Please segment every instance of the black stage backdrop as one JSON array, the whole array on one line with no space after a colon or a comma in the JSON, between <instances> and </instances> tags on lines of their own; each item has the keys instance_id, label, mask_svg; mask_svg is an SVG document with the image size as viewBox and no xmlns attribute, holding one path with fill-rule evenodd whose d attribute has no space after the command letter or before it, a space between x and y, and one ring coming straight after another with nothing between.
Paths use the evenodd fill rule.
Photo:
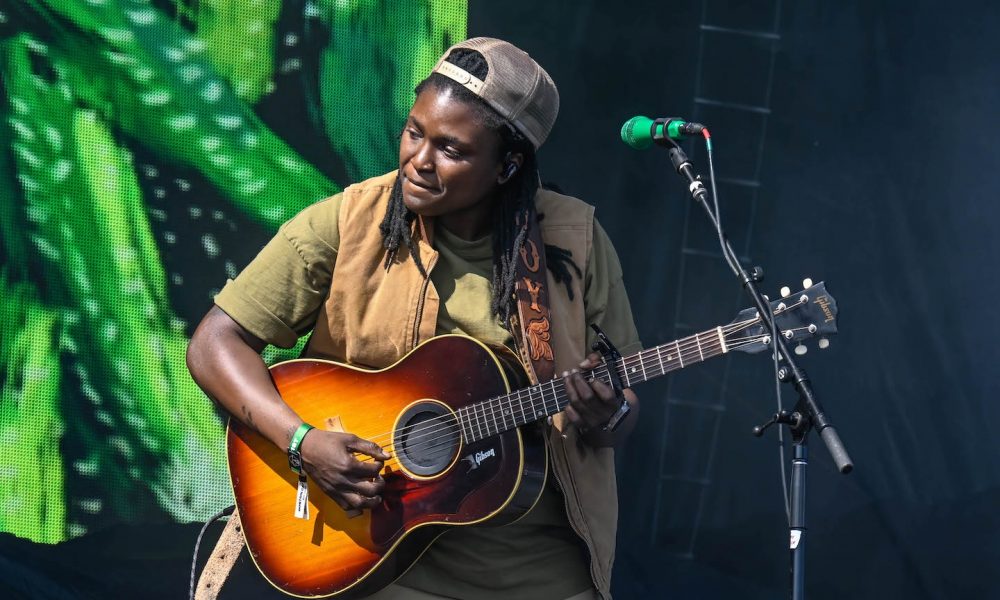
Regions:
<instances>
[{"instance_id":1,"label":"black stage backdrop","mask_svg":"<svg viewBox=\"0 0 1000 600\"><path fill-rule=\"evenodd\" d=\"M978 0L945 5L927 0L822 2L638 2L472 3L469 33L497 35L524 45L549 69L561 89L562 111L555 133L541 153L543 176L594 204L619 249L638 325L647 346L728 321L746 301L721 262L701 260L697 247L713 250L701 211L687 211L684 186L661 151L636 152L617 141L617 129L630 115L685 116L712 126L719 177L760 181L755 196L745 186L720 184L723 218L737 248L766 269L765 291L797 285L804 276L825 280L840 305L840 333L825 351L810 350L801 360L856 463L855 472L840 476L814 434L808 484L807 592L810 599L1000 597L990 566L1000 564L1000 443L993 426L1000 414L992 338L1000 329L996 310L1000 176L998 170L1000 14L995 3ZM720 370L707 364L693 367L687 381L641 388L642 422L620 459L621 516L615 591L620 598L777 598L788 593L788 546L775 437L756 439L749 430L776 409L767 358L739 355ZM712 402L713 420L683 409L691 384L712 398L719 393L718 374L724 375L724 396ZM708 173L701 148L691 151L700 173ZM740 110L721 110L718 101L741 105Z\"/></svg>"},{"instance_id":2,"label":"black stage backdrop","mask_svg":"<svg viewBox=\"0 0 1000 600\"><path fill-rule=\"evenodd\" d=\"M647 346L727 322L748 302L716 256L701 220L660 150L634 151L618 142L618 128L631 115L686 116L712 126L724 221L739 253L765 268L769 293L807 277L825 281L840 305L840 333L823 352L814 347L801 359L857 466L848 477L836 473L823 445L813 439L808 484L807 596L811 599L1000 597L990 568L1000 563L1000 444L994 431L1000 388L988 346L1000 323L992 307L1000 293L994 274L1000 243L993 234L1000 180L994 136L998 130L1000 19L993 2L972 0L947 8L927 0L816 2L596 2L471 2L468 33L506 38L530 51L548 69L561 89L562 111L556 129L540 155L543 178L592 203L619 250L638 325ZM774 431L761 441L749 431L776 410L768 358L742 355L703 365L638 390L643 406L640 425L619 458L621 517L614 590L618 598L777 598L788 594L788 539ZM158 524L106 528L52 547L4 537L0 561L0 590L33 590L35 597L177 597L186 592L187 561L198 526ZM222 597L278 597L244 560ZM703 148L689 147L698 171L708 174Z\"/></svg>"}]
</instances>

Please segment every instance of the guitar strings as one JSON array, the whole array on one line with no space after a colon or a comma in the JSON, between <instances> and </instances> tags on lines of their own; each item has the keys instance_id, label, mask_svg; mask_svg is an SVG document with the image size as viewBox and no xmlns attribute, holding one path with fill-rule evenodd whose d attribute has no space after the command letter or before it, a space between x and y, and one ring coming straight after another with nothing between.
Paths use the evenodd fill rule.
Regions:
<instances>
[{"instance_id":1,"label":"guitar strings","mask_svg":"<svg viewBox=\"0 0 1000 600\"><path fill-rule=\"evenodd\" d=\"M520 390L516 393L489 399L480 403L463 407L467 410L478 406L484 411L483 418L493 418L494 424L498 423L495 407L489 404L500 401L500 409L504 400L508 401L506 408L509 412L500 416L500 421L506 422L507 417L516 421L519 413L522 420L530 423L528 412L524 408L521 393L526 392L534 407L534 397L541 394L543 408L547 405L544 392L539 388L543 385L550 385L555 396L554 400L558 404L563 399L566 388L563 379L555 379L548 382ZM461 425L456 419L454 413L435 420L439 422L407 440L407 444L431 444L450 438ZM677 363L683 363L683 355L689 355L692 359L702 356L706 349L710 354L719 350L722 342L710 343L699 343L696 339L695 343L687 342L683 345L677 345L682 349ZM662 348L662 346L635 354L629 360L621 359L616 366L626 370L626 378L628 369L645 362L640 355ZM424 425L427 421L419 424L410 425L395 431L366 438L371 441L402 436L409 429L413 429ZM729 341L729 347L733 349L758 342L768 336L758 335L744 338L734 338ZM602 379L601 375L608 375L608 365L603 364L590 371L597 378ZM728 327L731 333L748 326L742 323ZM393 443L378 445L384 450L394 453ZM359 462L375 462L374 458L364 455ZM476 416L476 423L469 423L479 429L480 417ZM696 354L691 350L699 345L702 351ZM514 407L514 395L517 395L518 406ZM661 370L660 375L670 371L667 368ZM433 435L438 436L429 440L425 438ZM495 434L480 437L482 439ZM393 461L390 457L386 462ZM808 329L804 327L796 329ZM484 423L488 426L488 421Z\"/></svg>"},{"instance_id":2,"label":"guitar strings","mask_svg":"<svg viewBox=\"0 0 1000 600\"><path fill-rule=\"evenodd\" d=\"M427 432L422 432L420 437L425 437L436 432L446 431L447 433L432 439L424 441L424 443L432 446L441 447L445 440L451 437L458 426L453 419L449 419L450 423ZM422 455L423 458L430 459L434 459L452 453L453 445L449 443L440 450L432 451ZM756 343L760 339L747 338L744 342L736 341L735 346L740 346L752 343ZM394 457L385 461L385 465L390 466L393 464L398 464L399 460ZM361 462L374 462L374 459L365 456L358 461ZM385 448L394 453L394 449L387 445ZM566 387L562 386L564 392ZM490 436L483 436L483 439ZM525 414L522 410L522 416Z\"/></svg>"},{"instance_id":3,"label":"guitar strings","mask_svg":"<svg viewBox=\"0 0 1000 600\"><path fill-rule=\"evenodd\" d=\"M545 385L551 386L555 396L554 400L557 404L557 408L561 408L558 403L564 396L565 389L564 379L555 379L548 382L520 390L512 394L502 396L464 407L468 411L470 407L474 409L478 406L483 411L482 419L492 418L496 426L498 422L495 408L498 401L501 409L505 408L509 411L506 415L501 412L500 420L506 423L506 416L516 421L517 417L515 411L520 413L520 418L527 423L536 419L526 419L528 413L524 409L521 393L527 391L531 406L535 406L534 396L540 394L542 398L542 406L544 410L548 410L545 394L540 388ZM416 443L431 435L442 433L446 436L451 436L455 429L461 429L461 424L457 422L453 415L446 415L450 418L437 419L439 424L407 440L408 443ZM400 437L409 429L422 426L425 422L401 428L394 434L390 432L367 438L373 441L386 438ZM748 338L736 338L731 340L729 346L734 349L749 344L755 343L768 336L764 335ZM644 362L642 358L636 358L640 354L657 350L655 348L638 354L630 360L622 360L620 368L627 370L631 367ZM603 364L590 371L598 379L605 380L608 373L607 365ZM699 359L707 349L710 354L718 350L721 344L696 344L694 346L700 346ZM487 427L487 435L479 438L481 439L494 434L489 434L488 421L481 421L477 414L475 423L470 422L470 429L472 424L482 433L479 423L483 422ZM692 359L696 356L691 352L692 344L687 344L683 354L689 354ZM513 402L515 393L518 404L516 410ZM384 449L390 448L391 444L379 445ZM508 402L507 407L502 406L504 399ZM664 374L669 371L664 368L660 374ZM683 364L682 356L678 363ZM734 327L738 330L742 327Z\"/></svg>"},{"instance_id":4,"label":"guitar strings","mask_svg":"<svg viewBox=\"0 0 1000 600\"><path fill-rule=\"evenodd\" d=\"M517 417L513 403L513 397L516 393L518 404L517 410L525 424L536 419L529 419L523 405L522 393L527 392L529 400L534 407L535 389L541 395L543 410L548 411L545 393L540 387L547 384L552 387L557 408L563 408L558 404L564 396L565 388L564 380L557 379L464 407L467 412L472 408L474 415L477 405L483 412L483 419L488 418L486 412L488 408L496 426L496 407L503 409L503 400L507 401L507 415L501 410L504 432L514 428L506 428L506 416L516 421ZM421 443L440 446L455 433L455 429L462 429L457 433L461 437L464 433L460 420L462 416L446 415L447 418L439 419L440 423L422 432L407 443ZM705 344L701 343L700 335L710 335L714 332L710 330L674 342L678 358L677 362L683 368L685 354L694 359L692 348L698 348L698 359L691 362L700 362L705 359L704 352L708 349L710 356L724 344L725 340ZM613 366L621 369L628 380L630 369L634 374L637 363L643 372L644 379L648 379L644 366L645 360L644 355L655 353L661 371L655 375L665 374L670 371L664 368L660 354L671 343L667 343L616 361ZM723 337L728 339L730 349L737 349L743 346L756 343L768 337L766 333L759 335L741 338L728 338L731 334L761 321L758 316L739 323L733 323L719 328L723 333ZM400 436L408 429L423 426L425 422L401 428L395 432L388 432L371 437L371 441L388 438L387 442ZM790 305L780 306L773 311L775 315L797 308L808 301L806 296L800 295L798 301ZM594 379L604 379L609 373L609 365L605 363L586 373L594 375ZM483 421L487 428L487 435L483 436L479 424L479 416L477 415L475 425L479 432L480 437L473 441L500 434L499 430L494 434L489 433L488 421ZM393 444L389 443L378 447L395 454ZM358 462L375 462L374 458L363 455ZM787 330L792 332L809 329L808 327L800 327ZM444 453L451 453L452 444L447 444ZM439 436L430 440L421 440L436 433ZM399 461L391 458L385 461L386 465ZM434 458L444 454L439 452L427 457ZM471 431L472 422L467 419Z\"/></svg>"},{"instance_id":5,"label":"guitar strings","mask_svg":"<svg viewBox=\"0 0 1000 600\"><path fill-rule=\"evenodd\" d=\"M511 411L506 414L501 414L500 420L505 427L504 431L511 429L506 427L506 420L508 416L516 420L518 411L523 421L529 422L535 419L524 419L527 413L519 401L519 406L515 408L512 402L507 407ZM446 423L436 429L431 429L414 438L414 439L419 440L435 433L443 431L449 436L453 434L455 428L460 426L455 424L454 419L448 419ZM736 348L749 344L756 343L766 336L757 336L751 338L731 339L731 345ZM564 398L565 386L562 381L558 381L553 387L554 392L556 395L555 401L558 403ZM606 378L607 370L603 365L593 370L599 379ZM487 427L487 435L483 436L477 439L482 439L489 436L499 434L499 429L495 434L490 432ZM430 443L436 441L440 438L436 438L424 443ZM547 404L543 398L543 405L548 411ZM562 408L566 404L557 404L557 408ZM491 412L495 417L495 412L491 406ZM494 417L494 425L498 422ZM798 329L808 329L804 327ZM488 420L486 424L488 428Z\"/></svg>"},{"instance_id":6,"label":"guitar strings","mask_svg":"<svg viewBox=\"0 0 1000 600\"><path fill-rule=\"evenodd\" d=\"M432 447L429 451L420 455L422 459L433 460L453 453L454 446L450 443L444 443L452 437L455 429L459 427L451 418L451 424L438 427L438 429L427 432L421 432L421 437L425 437L435 432L439 433L443 431L447 432L423 443ZM755 338L745 338L735 340L734 348L759 342L766 335L762 335ZM393 448L393 457L383 462L386 466L398 465L400 461L396 457ZM373 462L376 460L364 455L358 462ZM484 439L502 432L481 437ZM383 449L389 449L392 445L387 445ZM522 410L522 417L526 414ZM566 390L564 386L561 391ZM595 372L600 368L595 368Z\"/></svg>"},{"instance_id":7,"label":"guitar strings","mask_svg":"<svg viewBox=\"0 0 1000 600\"><path fill-rule=\"evenodd\" d=\"M683 358L685 354L690 354L691 347L697 347L699 355L699 362L704 359L704 350L708 349L710 353L716 350L724 342L720 341L718 346L714 341L710 344L701 344L700 336L704 334L711 335L711 330L674 342L677 349L678 361L683 368ZM655 351L657 359L663 374L667 372L662 366L662 359L659 355L662 347L669 346L669 343L645 351L641 351L630 357L621 359L621 367L624 371L627 379L630 371L635 372L636 363L643 370L645 379L644 355ZM488 418L485 411L488 407L495 425L497 422L494 404L498 401L502 402L506 398L509 403L507 407L509 416L516 421L516 415L513 414L513 400L510 394L465 407L467 414L470 407L474 411L477 406L483 410L483 419ZM455 428L460 428L461 424L456 418L439 419L445 423L437 425L437 429L431 429L420 434L417 439L444 431L449 436ZM733 332L740 330L760 321L759 316L740 323L734 323L721 327L726 337ZM394 432L388 432L367 438L371 441L389 439L400 436L408 429L421 426L422 423L401 428ZM540 386L534 386L516 392L522 420L526 415L522 404L521 392L526 391L533 406L534 404L532 388L540 388ZM779 306L773 313L778 314L799 307L807 301L806 296L800 296L797 302L791 305ZM589 372L600 378L601 369L604 368L603 373L607 373L607 365L602 365ZM538 391L542 394L543 408L547 410L544 392ZM559 400L559 392L553 388L556 395L557 409ZM477 414L475 425L479 429L479 418ZM384 449L390 446L378 444ZM501 412L502 420L506 415ZM746 343L755 343L754 339ZM680 342L684 341L683 350ZM735 347L732 340L730 346ZM488 433L488 420L486 424ZM734 340L738 344L739 340ZM565 387L561 390L565 392Z\"/></svg>"},{"instance_id":8,"label":"guitar strings","mask_svg":"<svg viewBox=\"0 0 1000 600\"><path fill-rule=\"evenodd\" d=\"M556 394L556 401L559 401L559 393L565 391L565 387L562 383L562 379L556 379L506 395L489 399L485 401L464 407L468 414L469 410L478 407L483 411L483 419L491 417L497 422L494 407L489 404L506 399L509 403L507 408L513 412L513 396L517 394L518 406L522 419L528 414L524 410L521 393L526 391L533 407L535 390L542 396L543 408L545 408L545 393L540 388L545 385L552 385L554 381L563 389L559 390L553 389ZM711 353L717 351L723 343L716 341L709 343L701 343L697 336L690 336L674 343L680 351L678 362L683 367L683 357L687 354L695 362L699 362L706 349ZM618 361L627 379L629 369L638 365L642 366L645 361L641 355L657 352L657 362L662 363L658 356L661 348L671 345L668 343L636 354ZM423 424L416 424L403 427L393 432L387 432L369 437L358 435L370 441L388 440L403 435L407 429L421 426ZM452 417L448 423L438 425L437 429L421 432L421 438L442 431L449 431L462 426ZM760 320L755 318L744 322L723 326L723 332L727 335L745 328ZM729 347L734 349L740 346L755 343L767 335L760 335L755 338L737 338L731 341ZM588 372L596 375L608 373L607 364L603 364ZM692 352L692 348L701 348L697 355ZM479 418L477 414L475 424L478 429ZM379 444L383 449L388 448L388 444ZM664 369L660 374L664 374L669 371ZM489 417L485 412L488 408L490 412ZM685 340L683 345L678 343ZM741 344L741 339L746 341ZM694 338L694 342L688 341ZM700 360L694 360L696 356Z\"/></svg>"},{"instance_id":9,"label":"guitar strings","mask_svg":"<svg viewBox=\"0 0 1000 600\"><path fill-rule=\"evenodd\" d=\"M691 364L701 360L692 360L707 350L711 352L719 349L722 345L714 334L711 343L701 343L697 336L693 336L642 351L629 357L624 357L617 362L621 365L620 369L624 372L626 380L631 366L641 365L646 361L642 358L642 354L649 354L671 344L676 346L675 352L679 357L679 363L683 368L685 355L692 359ZM542 394L544 407L544 392L540 391L541 386L550 385L552 382L545 382L506 395L488 399L482 402L462 407L467 411L478 406L486 409L488 403L505 398L509 399L513 395L527 392L530 400L536 388ZM368 436L357 435L371 441L386 439L404 434L408 428L417 427L421 424L405 426L397 430ZM760 318L754 318L741 323L735 323L723 327L724 335L743 329L757 322ZM596 373L603 368L606 374L607 363L594 368L588 373ZM699 347L703 350L699 354L691 350ZM552 380L561 382L561 378ZM658 356L657 362L662 363ZM522 417L525 414L522 407ZM662 374L669 372L665 369Z\"/></svg>"}]
</instances>

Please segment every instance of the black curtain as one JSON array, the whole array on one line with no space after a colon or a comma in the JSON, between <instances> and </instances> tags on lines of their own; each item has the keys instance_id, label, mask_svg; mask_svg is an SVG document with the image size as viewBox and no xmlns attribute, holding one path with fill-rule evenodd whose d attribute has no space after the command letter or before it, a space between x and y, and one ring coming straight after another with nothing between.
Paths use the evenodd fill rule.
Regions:
<instances>
[{"instance_id":1,"label":"black curtain","mask_svg":"<svg viewBox=\"0 0 1000 600\"><path fill-rule=\"evenodd\" d=\"M812 437L808 486L807 590L810 598L915 598L1000 597L989 568L1000 563L1000 444L992 426L1000 415L992 336L1000 330L996 268L1000 152L995 148L1000 100L1000 12L993 2L974 0L947 7L936 2L884 0L829 3L784 2L777 16L777 43L752 236L748 241L742 196L722 196L727 227L746 247L753 264L764 265L768 292L808 277L824 280L840 304L840 333L825 352L812 351L801 360L857 464L852 475L838 474L818 438ZM595 205L619 250L640 331L647 346L676 337L676 288L682 281L677 272L684 229L685 185L670 172L664 152L636 152L619 143L617 129L631 115L682 116L692 110L697 76L720 65L709 47L698 64L701 24L758 30L772 21L774 2L472 3L469 34L503 37L523 46L550 70L561 91L562 109L555 133L539 155L544 177ZM678 556L663 538L649 532L654 513L674 509L667 485L657 506L651 502L664 433L661 406L666 388L653 383L637 390L643 402L643 421L619 458L621 511L615 589L619 597L722 598L776 598L788 593L788 539L774 438L758 440L748 432L776 409L768 359L740 356L732 359L725 405L714 440L712 468L697 522L688 523L694 542L690 556ZM719 266L704 275L703 330L731 319L739 283ZM757 133L751 117L713 128L720 176L731 175L743 156L724 154ZM698 169L707 174L703 151L693 149ZM730 294L709 293L722 284ZM786 389L785 406L795 400Z\"/></svg>"}]
</instances>

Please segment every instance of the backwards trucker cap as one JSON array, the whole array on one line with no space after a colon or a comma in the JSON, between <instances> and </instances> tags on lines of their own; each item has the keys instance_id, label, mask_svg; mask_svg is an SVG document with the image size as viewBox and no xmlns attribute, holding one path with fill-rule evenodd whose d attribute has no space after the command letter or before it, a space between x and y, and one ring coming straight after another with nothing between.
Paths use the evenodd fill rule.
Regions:
<instances>
[{"instance_id":1,"label":"backwards trucker cap","mask_svg":"<svg viewBox=\"0 0 1000 600\"><path fill-rule=\"evenodd\" d=\"M525 52L507 42L492 38L479 37L469 39L454 45L446 51L436 64L432 72L439 73L459 83L481 98L525 135L537 150L549 135L558 114L559 98L557 88L548 73ZM474 50L483 55L488 66L488 72L484 80L475 77L463 69L444 60L455 50L460 48Z\"/></svg>"}]
</instances>

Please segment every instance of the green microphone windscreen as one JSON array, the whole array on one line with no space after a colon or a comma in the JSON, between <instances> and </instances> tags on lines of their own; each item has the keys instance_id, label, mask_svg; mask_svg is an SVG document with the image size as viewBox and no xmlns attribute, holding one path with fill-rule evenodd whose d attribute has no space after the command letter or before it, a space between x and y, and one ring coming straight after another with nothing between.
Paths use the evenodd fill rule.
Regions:
<instances>
[{"instance_id":1,"label":"green microphone windscreen","mask_svg":"<svg viewBox=\"0 0 1000 600\"><path fill-rule=\"evenodd\" d=\"M645 149L652 145L653 141L651 130L653 124L653 120L644 116L637 116L630 119L623 124L621 131L621 140L634 149Z\"/></svg>"}]
</instances>

